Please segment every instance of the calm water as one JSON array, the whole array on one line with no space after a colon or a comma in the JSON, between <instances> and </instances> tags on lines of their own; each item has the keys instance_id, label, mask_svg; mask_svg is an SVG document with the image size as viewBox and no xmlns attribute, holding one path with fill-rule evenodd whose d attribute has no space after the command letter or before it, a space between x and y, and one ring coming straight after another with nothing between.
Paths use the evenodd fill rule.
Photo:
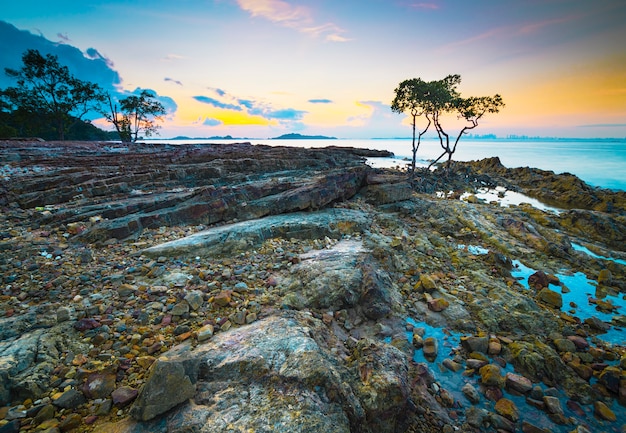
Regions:
<instances>
[{"instance_id":1,"label":"calm water","mask_svg":"<svg viewBox=\"0 0 626 433\"><path fill-rule=\"evenodd\" d=\"M497 156L506 167L534 167L559 173L568 172L576 175L591 185L614 189L626 190L626 139L604 140L509 140L499 139L485 140L467 139L460 142L453 159L461 161L475 160ZM230 143L236 141L249 141L254 144L264 144L280 146L314 147L341 146L393 151L397 158L411 158L411 139L349 139L327 140L274 140L240 139L238 140L206 140L212 143ZM441 153L439 142L434 139L423 140L417 155L419 162L425 165L430 160L437 158ZM180 144L205 142L201 140L149 140L159 142L167 142Z\"/></svg>"}]
</instances>

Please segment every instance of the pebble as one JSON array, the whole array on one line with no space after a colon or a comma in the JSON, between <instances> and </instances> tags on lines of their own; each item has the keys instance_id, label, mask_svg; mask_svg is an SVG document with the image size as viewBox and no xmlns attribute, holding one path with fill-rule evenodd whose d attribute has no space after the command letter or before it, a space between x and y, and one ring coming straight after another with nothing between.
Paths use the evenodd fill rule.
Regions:
<instances>
[{"instance_id":1,"label":"pebble","mask_svg":"<svg viewBox=\"0 0 626 433\"><path fill-rule=\"evenodd\" d=\"M118 407L122 408L128 405L136 398L138 394L138 390L127 386L123 386L114 390L111 394L113 404Z\"/></svg>"},{"instance_id":2,"label":"pebble","mask_svg":"<svg viewBox=\"0 0 626 433\"><path fill-rule=\"evenodd\" d=\"M479 393L473 385L469 383L466 383L462 388L463 393L468 399L471 403L476 404L480 401L480 395Z\"/></svg>"}]
</instances>

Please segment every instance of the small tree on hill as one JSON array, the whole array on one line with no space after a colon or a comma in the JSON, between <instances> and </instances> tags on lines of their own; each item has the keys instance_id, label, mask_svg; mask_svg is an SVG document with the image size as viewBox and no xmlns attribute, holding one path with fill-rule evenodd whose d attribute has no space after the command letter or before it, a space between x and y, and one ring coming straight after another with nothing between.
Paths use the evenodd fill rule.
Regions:
<instances>
[{"instance_id":1,"label":"small tree on hill","mask_svg":"<svg viewBox=\"0 0 626 433\"><path fill-rule=\"evenodd\" d=\"M80 80L73 76L67 67L60 64L57 57L48 53L45 57L37 50L29 49L22 56L23 65L21 69L17 70L5 68L5 74L17 80L17 87L7 87L3 92L4 99L13 111L28 113L30 118L34 116L50 120L56 130L59 140L64 140L67 132L74 124L80 121L90 111L96 111L104 99L103 92L97 84Z\"/></svg>"},{"instance_id":2,"label":"small tree on hill","mask_svg":"<svg viewBox=\"0 0 626 433\"><path fill-rule=\"evenodd\" d=\"M110 96L108 97L110 112L103 113L106 119L114 125L119 135L122 142L135 142L140 138L139 134L143 131L146 137L156 134L159 126L155 121L162 121L162 117L166 112L164 107L160 102L155 99L155 95L147 90L142 90L139 96L130 96L119 101L119 109L117 104L114 104Z\"/></svg>"}]
</instances>

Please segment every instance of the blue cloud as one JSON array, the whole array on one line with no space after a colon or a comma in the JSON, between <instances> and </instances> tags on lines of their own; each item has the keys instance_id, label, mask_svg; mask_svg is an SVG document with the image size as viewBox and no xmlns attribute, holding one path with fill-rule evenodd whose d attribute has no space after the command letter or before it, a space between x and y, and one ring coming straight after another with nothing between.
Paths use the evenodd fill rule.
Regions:
<instances>
[{"instance_id":1,"label":"blue cloud","mask_svg":"<svg viewBox=\"0 0 626 433\"><path fill-rule=\"evenodd\" d=\"M164 78L164 81L169 82L171 82L176 84L180 86L183 86L182 82L178 80L173 79L168 77Z\"/></svg>"},{"instance_id":2,"label":"blue cloud","mask_svg":"<svg viewBox=\"0 0 626 433\"><path fill-rule=\"evenodd\" d=\"M218 108L229 109L238 111L242 111L242 107L232 104L224 103L217 100L213 98L205 96L195 96L192 98L199 102L214 106Z\"/></svg>"},{"instance_id":3,"label":"blue cloud","mask_svg":"<svg viewBox=\"0 0 626 433\"><path fill-rule=\"evenodd\" d=\"M267 111L263 112L263 116L270 119L285 120L301 120L304 115L306 111L291 109L283 109L279 110Z\"/></svg>"},{"instance_id":4,"label":"blue cloud","mask_svg":"<svg viewBox=\"0 0 626 433\"><path fill-rule=\"evenodd\" d=\"M332 103L333 101L329 99L311 99L307 101L310 103L318 104L319 103L323 104Z\"/></svg>"},{"instance_id":5,"label":"blue cloud","mask_svg":"<svg viewBox=\"0 0 626 433\"><path fill-rule=\"evenodd\" d=\"M206 118L203 122L202 125L209 126L218 126L222 124L223 124L223 122L217 119L210 118Z\"/></svg>"},{"instance_id":6,"label":"blue cloud","mask_svg":"<svg viewBox=\"0 0 626 433\"><path fill-rule=\"evenodd\" d=\"M249 100L241 99L239 99L238 102L241 106L242 105L248 109L253 109L254 105L254 102Z\"/></svg>"},{"instance_id":7,"label":"blue cloud","mask_svg":"<svg viewBox=\"0 0 626 433\"><path fill-rule=\"evenodd\" d=\"M223 97L224 96L226 95L226 92L223 90L219 88L208 88L211 90L218 94L218 95Z\"/></svg>"},{"instance_id":8,"label":"blue cloud","mask_svg":"<svg viewBox=\"0 0 626 433\"><path fill-rule=\"evenodd\" d=\"M57 57L60 64L67 66L71 73L79 79L97 84L105 91L109 93L114 101L142 91L138 88L133 92L125 92L121 90L122 79L118 71L114 69L114 63L95 48L89 48L84 52L70 44L53 42L40 35L36 35L28 31L20 30L11 24L0 20L0 39L2 46L0 50L0 89L16 85L13 79L4 74L4 68L19 69L23 66L22 55L29 49L36 49L43 55L51 54ZM176 111L177 105L172 98L165 96L160 96L153 91L157 98L164 106L169 113ZM99 113L92 113L88 118L94 118L101 117Z\"/></svg>"}]
</instances>

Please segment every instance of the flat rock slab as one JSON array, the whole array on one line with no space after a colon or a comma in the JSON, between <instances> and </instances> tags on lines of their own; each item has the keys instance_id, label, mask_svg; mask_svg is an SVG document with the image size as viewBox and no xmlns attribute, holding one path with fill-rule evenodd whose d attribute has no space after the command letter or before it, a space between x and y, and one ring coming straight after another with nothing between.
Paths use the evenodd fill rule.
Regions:
<instances>
[{"instance_id":1,"label":"flat rock slab","mask_svg":"<svg viewBox=\"0 0 626 433\"><path fill-rule=\"evenodd\" d=\"M360 232L366 228L369 222L369 216L365 212L347 209L332 208L314 212L300 212L267 217L216 227L179 239L145 249L142 253L150 257L169 256L219 256L244 251L257 246L266 240L277 237L304 239L317 239L325 237L338 238L345 234Z\"/></svg>"}]
</instances>

